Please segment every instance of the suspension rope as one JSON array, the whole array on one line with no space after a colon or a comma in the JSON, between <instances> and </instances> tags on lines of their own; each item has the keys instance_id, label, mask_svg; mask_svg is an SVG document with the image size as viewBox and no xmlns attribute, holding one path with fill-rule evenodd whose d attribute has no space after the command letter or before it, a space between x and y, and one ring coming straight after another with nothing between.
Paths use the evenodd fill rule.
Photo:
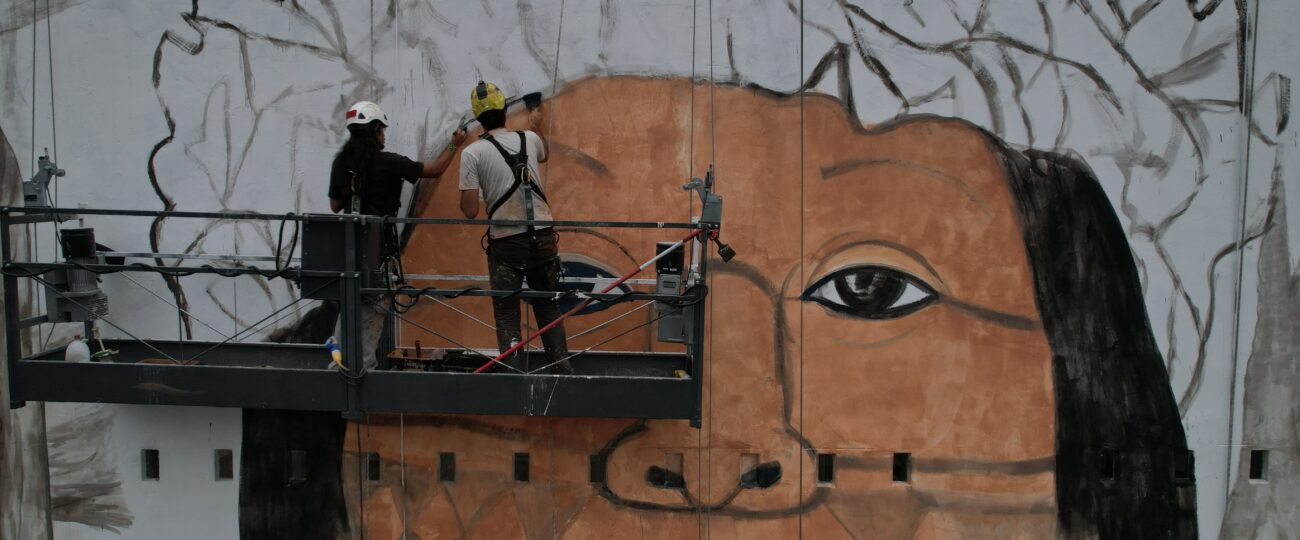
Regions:
<instances>
[{"instance_id":1,"label":"suspension rope","mask_svg":"<svg viewBox=\"0 0 1300 540\"><path fill-rule=\"evenodd\" d=\"M562 42L565 0L561 0L559 16L555 54L552 69L552 83L550 96L553 100L558 91L558 77L560 62L560 53ZM547 141L550 141L554 133L553 127L556 110L553 102L551 111L547 118L547 124L544 128ZM546 162L541 164L542 168L542 176L540 184L543 190L547 189L547 184L549 180L549 169L551 161L548 154Z\"/></svg>"},{"instance_id":2,"label":"suspension rope","mask_svg":"<svg viewBox=\"0 0 1300 540\"><path fill-rule=\"evenodd\" d=\"M713 174L713 181L716 186L718 176L717 172L716 105L716 80L713 69L715 61L714 52L714 35L713 0L709 0L708 4L709 38L709 74L710 128L710 170ZM713 338L713 301L707 304L709 328L707 332L708 352L708 413L711 419L713 415L713 393L712 389L714 361ZM713 432L711 424L709 430L708 460L707 465L708 472L705 477L705 493L712 493L712 473L713 469L712 454L712 438ZM707 260L708 256L707 247L707 240L701 245L700 256ZM710 522L714 507L710 506L707 511ZM711 273L704 279L712 280Z\"/></svg>"},{"instance_id":3,"label":"suspension rope","mask_svg":"<svg viewBox=\"0 0 1300 540\"><path fill-rule=\"evenodd\" d=\"M399 485L401 489L401 499L402 539L406 540L407 524L407 490L405 470L405 444L404 421L404 413L398 413L399 419Z\"/></svg>"},{"instance_id":4,"label":"suspension rope","mask_svg":"<svg viewBox=\"0 0 1300 540\"><path fill-rule=\"evenodd\" d=\"M691 72L690 82L691 90L691 96L688 141L688 179L694 180L695 145L696 89L696 56L698 25L698 0L692 1ZM704 460L704 441L703 436L704 426L697 430L697 442L696 451L697 471L706 471ZM708 530L708 517L705 513L698 516L697 533L697 538L703 538ZM687 192L688 208L687 220L694 216L694 207L695 193ZM697 475L695 489L696 493L704 493L704 479L706 473ZM703 377L703 373L695 373L695 377ZM695 366L698 367L700 359L695 359ZM699 262L692 260L693 265ZM692 250L692 257L696 252Z\"/></svg>"},{"instance_id":5,"label":"suspension rope","mask_svg":"<svg viewBox=\"0 0 1300 540\"><path fill-rule=\"evenodd\" d=\"M799 176L800 180L799 273L800 284L806 283L804 272L805 235L804 224L805 202L805 133L806 119L805 98L808 87L805 83L804 50L804 16L804 1L800 0L799 27L799 56L800 74L799 107L800 131L799 130L800 159ZM804 434L804 394L803 387L804 373L804 304L799 302L799 405L798 433ZM800 507L804 502L804 464L802 442L796 442L802 447L795 454L798 458L799 467L798 486ZM803 517L802 512L799 517L800 525L800 539L803 535Z\"/></svg>"},{"instance_id":6,"label":"suspension rope","mask_svg":"<svg viewBox=\"0 0 1300 540\"><path fill-rule=\"evenodd\" d=\"M30 122L29 126L30 148L30 175L35 175L37 169L36 154L36 131L37 67L37 28L36 17L38 5L36 0L32 0L32 24L31 28L32 34L32 63L32 90L30 100ZM27 246L28 260L35 260L37 251L39 247L35 234L35 224L24 227L30 240ZM33 285L28 291L34 301L33 311L38 310L37 306L42 305L41 298L41 290ZM42 341L42 328L37 326L38 341ZM35 249L32 244L36 244Z\"/></svg>"},{"instance_id":7,"label":"suspension rope","mask_svg":"<svg viewBox=\"0 0 1300 540\"><path fill-rule=\"evenodd\" d=\"M560 52L563 41L563 29L565 6L565 1L561 0L557 30L557 36L552 78L551 95L553 99L558 91L558 77L560 66ZM550 499L551 517L551 532L553 537L558 537L558 522L559 518L557 513L558 501L554 490L547 490ZM547 429L548 465L550 470L555 470L555 455L554 430ZM546 134L547 140L551 141L554 134L554 125L556 113L555 106L553 101L550 113L547 117ZM550 156L548 154L542 181L542 188L546 190L549 179ZM526 320L531 320L534 310L527 310L529 318ZM538 331L535 335L539 335L543 332ZM561 265L561 274L563 274L563 269Z\"/></svg>"},{"instance_id":8,"label":"suspension rope","mask_svg":"<svg viewBox=\"0 0 1300 540\"><path fill-rule=\"evenodd\" d=\"M30 100L30 123L29 127L30 145L30 172L35 175L36 167L36 106L37 84L36 68L37 64L37 31L36 16L38 5L37 0L32 0L32 24L31 28L32 32L32 44L31 48L32 58L32 90Z\"/></svg>"},{"instance_id":9,"label":"suspension rope","mask_svg":"<svg viewBox=\"0 0 1300 540\"><path fill-rule=\"evenodd\" d=\"M54 66L52 44L52 34L50 0L45 0L45 14L47 37L47 56L49 80L50 105L51 125L51 135L53 151L53 161L58 164L58 147L56 113L54 90ZM58 197L57 184L55 182L54 195L55 206L57 206Z\"/></svg>"}]
</instances>

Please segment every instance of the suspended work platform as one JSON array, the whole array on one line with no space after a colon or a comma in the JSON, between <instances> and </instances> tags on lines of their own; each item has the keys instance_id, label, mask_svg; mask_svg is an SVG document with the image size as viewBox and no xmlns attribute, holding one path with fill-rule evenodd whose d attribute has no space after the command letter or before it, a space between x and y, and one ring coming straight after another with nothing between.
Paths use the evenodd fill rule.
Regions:
<instances>
[{"instance_id":1,"label":"suspended work platform","mask_svg":"<svg viewBox=\"0 0 1300 540\"><path fill-rule=\"evenodd\" d=\"M370 412L687 419L700 425L704 318L708 239L718 240L722 200L710 192L712 175L683 187L700 192L702 215L691 223L538 221L528 222L332 215L179 212L35 207L0 207L0 248L3 254L4 315L11 408L35 401L204 406L340 412L353 419ZM437 301L464 296L567 299L580 301L565 317L593 303L643 302L659 315L645 324L659 340L680 345L684 352L606 351L587 349L569 355L574 374L548 374L545 369L502 371L504 353L470 348L437 349L436 359L393 357L367 369L362 363L364 347L375 345L374 336L363 336L363 311L368 299L387 298L407 309L423 298ZM675 229L676 243L659 242L656 256L596 294L589 283L558 291L413 287L388 265L396 261L378 255L383 229L398 225L533 225ZM193 274L250 275L295 281L301 291L298 300L273 312L252 328L302 300L336 302L340 320L337 346L236 342L250 327L221 342L139 339L111 319L133 315L120 305L109 315L110 300L98 287L98 274L152 272L177 280ZM274 257L112 252L94 243L93 230L57 226L75 216L97 216L260 221L293 222L304 232L301 266L289 266L278 245ZM22 331L40 324L82 323L89 338L103 324L132 339L89 339L89 361L69 362L63 347L23 355ZM48 262L14 260L13 228L52 221L58 233L62 257ZM18 293L23 280L43 288L46 299L37 314L23 313ZM639 282L655 289L610 291L652 265L657 279ZM512 364L538 366L547 363L540 351L528 351L524 340ZM396 350L389 330L380 340L380 350ZM273 270L248 265L255 260L275 261ZM388 328L402 316L399 308L390 310ZM725 244L716 242L725 261L733 254ZM150 262L127 262L133 256Z\"/></svg>"},{"instance_id":2,"label":"suspended work platform","mask_svg":"<svg viewBox=\"0 0 1300 540\"><path fill-rule=\"evenodd\" d=\"M104 347L117 351L112 362L64 362L64 348L53 349L12 364L11 400L38 401L204 406L348 412L352 407L349 382L328 364L329 353L323 345L104 340ZM589 352L571 359L576 373L572 375L496 373L473 373L461 367L481 362L482 354L451 349L435 371L373 370L357 381L355 388L359 411L544 416L582 416L691 419L696 413L696 381L676 375L691 368L685 353ZM179 365L158 352L177 358L190 358L207 349L193 365Z\"/></svg>"}]
</instances>

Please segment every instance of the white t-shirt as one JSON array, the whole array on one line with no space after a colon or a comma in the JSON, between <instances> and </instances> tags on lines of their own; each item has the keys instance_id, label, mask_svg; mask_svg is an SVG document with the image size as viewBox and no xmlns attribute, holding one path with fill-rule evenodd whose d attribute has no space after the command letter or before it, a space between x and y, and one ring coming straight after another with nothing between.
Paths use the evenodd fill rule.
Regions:
<instances>
[{"instance_id":1,"label":"white t-shirt","mask_svg":"<svg viewBox=\"0 0 1300 540\"><path fill-rule=\"evenodd\" d=\"M509 165L499 151L487 140L479 139L466 147L461 154L459 186L461 190L478 189L482 200L489 210L509 189L515 180ZM527 220L523 185L490 217L501 220ZM523 131L527 146L528 168L535 182L540 178L538 160L546 157L540 136L531 131ZM519 153L520 140L517 132L499 128L490 132L494 139L511 155ZM534 191L533 196L533 220L548 221L553 220L548 204ZM523 226L491 226L489 233L491 238L501 238L525 232L527 228Z\"/></svg>"}]
</instances>

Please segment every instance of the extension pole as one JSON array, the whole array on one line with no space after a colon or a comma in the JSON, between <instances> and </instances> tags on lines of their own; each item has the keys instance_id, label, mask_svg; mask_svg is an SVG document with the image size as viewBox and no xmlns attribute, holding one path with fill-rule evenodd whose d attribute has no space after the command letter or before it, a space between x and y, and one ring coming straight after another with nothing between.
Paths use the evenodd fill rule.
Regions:
<instances>
[{"instance_id":1,"label":"extension pole","mask_svg":"<svg viewBox=\"0 0 1300 540\"><path fill-rule=\"evenodd\" d=\"M592 303L596 299L588 297L577 305L522 341L514 345L490 361L477 368L473 373L481 373L502 359L516 352L530 342L559 324L565 319L577 313ZM602 294L609 292L656 262L663 257L682 246L685 242L689 241L703 233L706 229L696 229L685 237L670 246L632 271L626 274L597 293Z\"/></svg>"}]
</instances>

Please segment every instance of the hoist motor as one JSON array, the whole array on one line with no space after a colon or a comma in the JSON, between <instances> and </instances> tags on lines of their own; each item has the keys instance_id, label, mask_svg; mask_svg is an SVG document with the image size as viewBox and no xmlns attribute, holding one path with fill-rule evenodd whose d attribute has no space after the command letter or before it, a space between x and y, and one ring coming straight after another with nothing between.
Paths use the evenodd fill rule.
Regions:
<instances>
[{"instance_id":1,"label":"hoist motor","mask_svg":"<svg viewBox=\"0 0 1300 540\"><path fill-rule=\"evenodd\" d=\"M49 271L44 275L46 314L49 322L59 323L92 321L106 316L109 310L108 299L99 287L97 275L89 270L78 268L62 268ZM93 228L67 228L59 230L59 236L66 262L71 264L86 265L100 263Z\"/></svg>"},{"instance_id":2,"label":"hoist motor","mask_svg":"<svg viewBox=\"0 0 1300 540\"><path fill-rule=\"evenodd\" d=\"M684 265L684 250L678 249L660 258L656 263L656 295L680 295L683 289L682 284ZM659 316L657 326L657 339L662 342L685 343L687 327L683 308L659 301L655 303L655 311ZM672 247L672 242L658 242L656 247L657 255Z\"/></svg>"}]
</instances>

